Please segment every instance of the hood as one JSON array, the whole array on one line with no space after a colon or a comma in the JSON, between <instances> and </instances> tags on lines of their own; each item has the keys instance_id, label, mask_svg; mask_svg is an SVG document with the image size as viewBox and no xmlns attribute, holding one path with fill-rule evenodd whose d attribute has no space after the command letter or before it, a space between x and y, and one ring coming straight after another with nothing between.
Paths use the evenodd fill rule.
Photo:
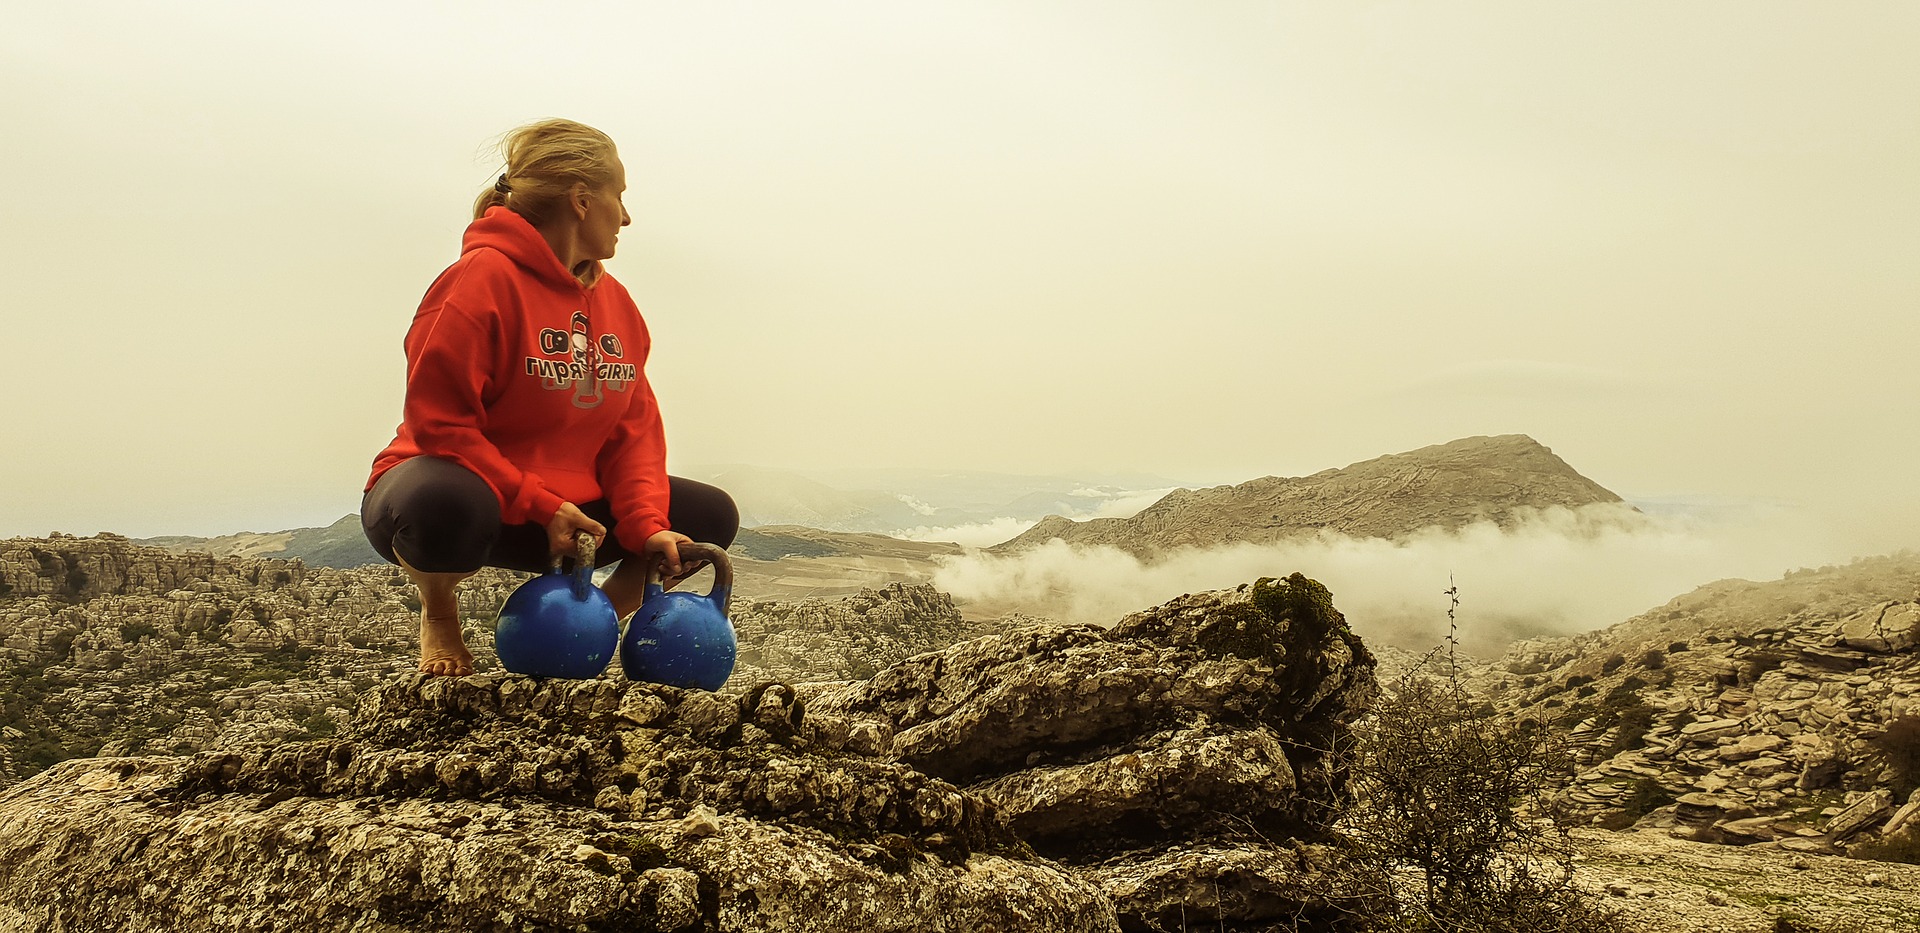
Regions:
<instances>
[{"instance_id":1,"label":"hood","mask_svg":"<svg viewBox=\"0 0 1920 933\"><path fill-rule=\"evenodd\" d=\"M487 209L483 216L473 221L463 235L462 255L481 249L493 249L506 255L522 268L535 277L555 285L576 288L582 287L583 282L564 267L543 236L521 215L505 207L495 206ZM602 264L594 260L584 278L586 288L600 280Z\"/></svg>"}]
</instances>

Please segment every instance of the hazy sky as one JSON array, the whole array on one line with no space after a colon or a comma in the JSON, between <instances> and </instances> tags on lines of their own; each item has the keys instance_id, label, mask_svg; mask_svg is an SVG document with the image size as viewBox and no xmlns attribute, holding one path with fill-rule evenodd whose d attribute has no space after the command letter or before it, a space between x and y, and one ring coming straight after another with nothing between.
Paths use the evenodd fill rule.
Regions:
<instances>
[{"instance_id":1,"label":"hazy sky","mask_svg":"<svg viewBox=\"0 0 1920 933\"><path fill-rule=\"evenodd\" d=\"M1529 433L1599 482L1626 495L1705 494L1818 502L1846 522L1877 515L1876 539L1919 541L1920 378L1920 4L1886 3L895 2L335 3L8 3L0 41L0 314L5 336L1 533L213 533L323 523L356 508L368 465L400 417L403 334L422 290L456 254L473 196L500 171L490 141L520 122L561 115L599 125L621 144L634 220L610 265L638 299L656 340L649 372L666 414L673 464L954 467L1012 472L1139 471L1194 483L1301 474L1471 434Z\"/></svg>"}]
</instances>

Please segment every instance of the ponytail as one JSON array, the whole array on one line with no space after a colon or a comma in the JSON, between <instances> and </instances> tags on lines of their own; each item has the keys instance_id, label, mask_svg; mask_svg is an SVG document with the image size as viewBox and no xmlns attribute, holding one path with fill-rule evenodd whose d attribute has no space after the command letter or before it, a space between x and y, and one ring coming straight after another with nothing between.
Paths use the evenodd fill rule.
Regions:
<instances>
[{"instance_id":1,"label":"ponytail","mask_svg":"<svg viewBox=\"0 0 1920 933\"><path fill-rule=\"evenodd\" d=\"M611 138L597 129L569 120L551 119L522 126L505 134L500 144L507 168L497 181L478 196L473 207L476 220L492 207L501 205L520 214L538 227L564 199L573 185L580 182L596 189L611 182L617 153Z\"/></svg>"}]
</instances>

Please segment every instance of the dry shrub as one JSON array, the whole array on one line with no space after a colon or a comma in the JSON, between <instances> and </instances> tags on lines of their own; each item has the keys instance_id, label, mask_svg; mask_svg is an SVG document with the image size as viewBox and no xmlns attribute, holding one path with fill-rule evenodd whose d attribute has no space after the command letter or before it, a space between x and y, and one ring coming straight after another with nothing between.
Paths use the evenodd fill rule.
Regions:
<instances>
[{"instance_id":1,"label":"dry shrub","mask_svg":"<svg viewBox=\"0 0 1920 933\"><path fill-rule=\"evenodd\" d=\"M1612 929L1612 920L1572 885L1573 851L1567 820L1550 804L1550 794L1573 766L1560 731L1529 722L1517 724L1470 697L1452 676L1439 681L1416 671L1398 684L1357 730L1353 772L1357 781L1357 803L1340 828L1359 870L1371 874L1366 885L1381 892L1382 915L1364 918L1356 929L1490 933L1595 933Z\"/></svg>"}]
</instances>

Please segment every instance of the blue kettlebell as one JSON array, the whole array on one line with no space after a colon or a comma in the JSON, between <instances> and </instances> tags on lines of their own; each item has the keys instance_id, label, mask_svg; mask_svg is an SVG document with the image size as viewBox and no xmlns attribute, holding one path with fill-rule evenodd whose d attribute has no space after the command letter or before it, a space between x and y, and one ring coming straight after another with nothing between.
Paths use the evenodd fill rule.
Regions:
<instances>
[{"instance_id":1,"label":"blue kettlebell","mask_svg":"<svg viewBox=\"0 0 1920 933\"><path fill-rule=\"evenodd\" d=\"M711 691L720 690L735 667L737 642L727 614L733 574L725 551L710 544L688 543L678 546L682 561L701 558L715 565L716 579L710 595L665 591L658 578L663 562L650 559L643 604L632 618L620 646L623 667L629 679L686 688L697 687Z\"/></svg>"},{"instance_id":2,"label":"blue kettlebell","mask_svg":"<svg viewBox=\"0 0 1920 933\"><path fill-rule=\"evenodd\" d=\"M539 677L594 679L604 671L619 641L619 616L607 595L591 582L596 548L591 536L583 532L576 536L577 563L572 575L561 572L561 557L554 557L550 572L527 581L509 595L498 614L495 647L500 662L508 671Z\"/></svg>"}]
</instances>

